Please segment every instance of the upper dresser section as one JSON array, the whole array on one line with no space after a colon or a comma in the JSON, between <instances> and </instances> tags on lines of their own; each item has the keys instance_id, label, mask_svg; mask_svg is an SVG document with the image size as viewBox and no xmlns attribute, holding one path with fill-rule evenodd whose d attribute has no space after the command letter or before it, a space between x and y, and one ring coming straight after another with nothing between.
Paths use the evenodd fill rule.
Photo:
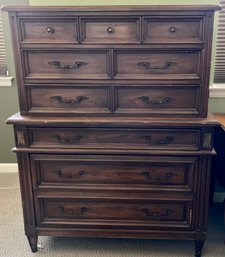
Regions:
<instances>
[{"instance_id":1,"label":"upper dresser section","mask_svg":"<svg viewBox=\"0 0 225 257\"><path fill-rule=\"evenodd\" d=\"M119 115L175 116L206 117L209 88L209 81L213 19L213 13L219 6L101 6L99 7L3 7L3 10L9 11L11 19L21 114L28 115Z\"/></svg>"}]
</instances>

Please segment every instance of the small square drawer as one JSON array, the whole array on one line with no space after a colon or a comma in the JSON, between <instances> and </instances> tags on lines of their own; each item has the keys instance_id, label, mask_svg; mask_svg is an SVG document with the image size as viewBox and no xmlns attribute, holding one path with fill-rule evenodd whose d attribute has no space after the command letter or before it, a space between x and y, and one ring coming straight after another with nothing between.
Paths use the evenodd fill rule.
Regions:
<instances>
[{"instance_id":1,"label":"small square drawer","mask_svg":"<svg viewBox=\"0 0 225 257\"><path fill-rule=\"evenodd\" d=\"M200 57L200 51L196 50L164 50L157 50L117 50L115 54L114 61L115 78L118 79L168 79L174 80L177 79L200 79L199 70L201 58Z\"/></svg>"},{"instance_id":2,"label":"small square drawer","mask_svg":"<svg viewBox=\"0 0 225 257\"><path fill-rule=\"evenodd\" d=\"M78 23L76 18L72 19L65 18L61 19L56 19L44 17L36 19L21 19L20 21L21 35L20 35L22 43L64 43L62 44L69 43L78 43Z\"/></svg>"},{"instance_id":3,"label":"small square drawer","mask_svg":"<svg viewBox=\"0 0 225 257\"><path fill-rule=\"evenodd\" d=\"M203 21L202 17L196 17L189 18L184 16L182 17L176 17L176 19L173 17L167 17L165 18L161 17L153 16L151 17L144 17L143 28L143 33L144 43L202 43L203 31L202 23Z\"/></svg>"},{"instance_id":4,"label":"small square drawer","mask_svg":"<svg viewBox=\"0 0 225 257\"><path fill-rule=\"evenodd\" d=\"M28 130L29 136L29 145L33 148L46 148L89 149L112 149L143 150L156 149L179 150L177 149L186 150L197 150L200 146L200 131L193 129L124 129L126 128L121 129L91 128L31 128Z\"/></svg>"},{"instance_id":5,"label":"small square drawer","mask_svg":"<svg viewBox=\"0 0 225 257\"><path fill-rule=\"evenodd\" d=\"M124 228L145 230L156 229L166 229L171 230L171 228L178 230L182 229L191 230L193 225L193 201L156 201L137 199L119 199L93 199L93 197L89 199L72 199L66 198L62 199L52 198L41 198L36 199L37 219L37 226L60 227L81 227L88 229L99 228Z\"/></svg>"},{"instance_id":6,"label":"small square drawer","mask_svg":"<svg viewBox=\"0 0 225 257\"><path fill-rule=\"evenodd\" d=\"M33 181L33 186L34 190L38 187L42 188L60 186L64 188L73 186L78 187L89 186L101 188L107 188L112 185L116 188L126 187L127 188L145 188L145 190L158 190L158 184L162 186L160 190L173 190L179 188L186 191L195 191L196 189L193 182L197 174L198 158L194 157L187 157L149 156L145 157L135 156L125 156L121 157L115 156L93 156L89 155L85 156L69 155L57 155L31 154L31 166Z\"/></svg>"},{"instance_id":7,"label":"small square drawer","mask_svg":"<svg viewBox=\"0 0 225 257\"><path fill-rule=\"evenodd\" d=\"M109 44L122 43L120 44L129 43L140 43L140 21L138 17L123 17L125 18L117 17L89 17L87 18L81 18L81 33L82 43L89 44Z\"/></svg>"},{"instance_id":8,"label":"small square drawer","mask_svg":"<svg viewBox=\"0 0 225 257\"><path fill-rule=\"evenodd\" d=\"M169 86L167 85L164 86L160 85L153 85L151 86L124 86L116 87L115 94L115 113L122 114L134 114L138 115L141 114L145 114L153 116L160 115L168 115L172 116L181 115L188 116L186 115L195 116L199 116L199 107L200 87L196 85Z\"/></svg>"},{"instance_id":9,"label":"small square drawer","mask_svg":"<svg viewBox=\"0 0 225 257\"><path fill-rule=\"evenodd\" d=\"M108 50L43 50L30 50L28 51L24 51L24 56L23 56L25 64L25 78L34 79L59 79L108 79L109 75Z\"/></svg>"},{"instance_id":10,"label":"small square drawer","mask_svg":"<svg viewBox=\"0 0 225 257\"><path fill-rule=\"evenodd\" d=\"M29 87L28 92L28 113L33 115L42 114L52 114L56 115L71 114L102 114L111 112L111 105L110 88L105 86L98 87L94 86L49 86L45 85L43 86Z\"/></svg>"}]
</instances>

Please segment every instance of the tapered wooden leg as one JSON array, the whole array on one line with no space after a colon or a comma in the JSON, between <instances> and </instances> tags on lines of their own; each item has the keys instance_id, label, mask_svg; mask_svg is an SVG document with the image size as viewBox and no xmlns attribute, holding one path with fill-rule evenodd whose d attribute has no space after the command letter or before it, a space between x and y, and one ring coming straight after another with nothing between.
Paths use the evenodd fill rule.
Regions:
<instances>
[{"instance_id":1,"label":"tapered wooden leg","mask_svg":"<svg viewBox=\"0 0 225 257\"><path fill-rule=\"evenodd\" d=\"M206 240L195 240L195 257L201 257L202 249L204 245L205 241Z\"/></svg>"},{"instance_id":2,"label":"tapered wooden leg","mask_svg":"<svg viewBox=\"0 0 225 257\"><path fill-rule=\"evenodd\" d=\"M27 236L29 243L29 244L31 248L32 253L33 252L37 252L38 249L37 248L38 236Z\"/></svg>"}]
</instances>

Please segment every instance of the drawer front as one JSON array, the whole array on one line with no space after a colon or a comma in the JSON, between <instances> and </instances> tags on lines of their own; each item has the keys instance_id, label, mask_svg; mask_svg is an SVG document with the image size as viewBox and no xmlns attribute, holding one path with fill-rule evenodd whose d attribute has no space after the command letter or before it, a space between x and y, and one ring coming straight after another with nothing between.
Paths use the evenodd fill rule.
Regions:
<instances>
[{"instance_id":1,"label":"drawer front","mask_svg":"<svg viewBox=\"0 0 225 257\"><path fill-rule=\"evenodd\" d=\"M104 18L105 17L94 18L88 17L90 18L81 18L81 34L83 43L95 44L102 43L106 44L123 43L139 43L140 31L140 25L139 18L120 18L116 17Z\"/></svg>"},{"instance_id":2,"label":"drawer front","mask_svg":"<svg viewBox=\"0 0 225 257\"><path fill-rule=\"evenodd\" d=\"M199 92L200 88L197 86L184 86L180 87L172 86L174 87L162 86L150 86L152 87L144 86L126 86L116 87L115 96L116 101L115 110L116 113L125 114L139 114L174 115L178 114L191 115L199 115Z\"/></svg>"},{"instance_id":3,"label":"drawer front","mask_svg":"<svg viewBox=\"0 0 225 257\"><path fill-rule=\"evenodd\" d=\"M195 18L175 17L177 18L171 17L164 18L160 17L144 17L143 30L144 43L198 43L202 42L202 18Z\"/></svg>"},{"instance_id":4,"label":"drawer front","mask_svg":"<svg viewBox=\"0 0 225 257\"><path fill-rule=\"evenodd\" d=\"M37 19L24 19L20 20L21 36L21 41L24 43L78 43L78 32L77 25L78 23L76 18L72 19L66 19L68 18L60 19L52 19L44 17Z\"/></svg>"},{"instance_id":5,"label":"drawer front","mask_svg":"<svg viewBox=\"0 0 225 257\"><path fill-rule=\"evenodd\" d=\"M70 114L84 113L95 114L110 113L111 108L112 104L111 105L110 88L108 87L81 86L59 87L50 87L48 86L40 87L30 87L28 91L28 101L29 105L28 109L30 114L37 114L52 113L57 115L61 114L65 114L72 113Z\"/></svg>"},{"instance_id":6,"label":"drawer front","mask_svg":"<svg viewBox=\"0 0 225 257\"><path fill-rule=\"evenodd\" d=\"M90 50L82 51L77 50L71 51L36 51L24 51L24 57L26 65L25 73L25 77L37 79L105 79L109 78L109 69L107 60L108 58L108 52L103 50L88 51Z\"/></svg>"},{"instance_id":7,"label":"drawer front","mask_svg":"<svg viewBox=\"0 0 225 257\"><path fill-rule=\"evenodd\" d=\"M115 58L115 63L116 67L115 78L118 79L199 79L199 52L195 51L191 52L183 52L161 51L157 50L151 51L137 51L121 51L117 50Z\"/></svg>"},{"instance_id":8,"label":"drawer front","mask_svg":"<svg viewBox=\"0 0 225 257\"><path fill-rule=\"evenodd\" d=\"M97 114L101 115L113 113L124 115L133 115L137 114L150 115L169 115L174 116L183 114L184 115L195 116L199 115L199 107L200 87L196 85L172 86L162 86L158 85L154 86L141 86L137 85L127 86L106 86L102 85L98 86L87 85L55 86L44 85L40 86L31 86L27 87L27 96L28 108L27 110L30 115L45 114L53 114L57 116L65 115L84 114Z\"/></svg>"},{"instance_id":9,"label":"drawer front","mask_svg":"<svg viewBox=\"0 0 225 257\"><path fill-rule=\"evenodd\" d=\"M197 173L197 158L193 157L161 157L155 156L141 157L135 156L131 157L103 156L105 157L99 156L95 157L91 156L68 156L57 155L53 156L49 155L31 155L33 186L35 190L37 187L59 185L65 187L73 185L74 187L83 185L94 186L98 185L98 187L106 188L110 185L115 187L119 187L123 186L128 187L132 187L135 185L136 188L145 186L146 190L149 189L147 185L151 185L151 189L157 189L158 185L162 185L164 189L168 188L174 188L178 187L187 190L194 190L194 178Z\"/></svg>"},{"instance_id":10,"label":"drawer front","mask_svg":"<svg viewBox=\"0 0 225 257\"><path fill-rule=\"evenodd\" d=\"M75 128L34 128L29 130L30 146L34 148L85 148L91 149L89 148L127 149L131 150L140 149L168 149L175 150L179 149L186 150L195 150L199 149L200 134L199 130L191 130L155 129L119 129Z\"/></svg>"},{"instance_id":11,"label":"drawer front","mask_svg":"<svg viewBox=\"0 0 225 257\"><path fill-rule=\"evenodd\" d=\"M39 226L46 225L57 225L61 226L65 224L67 226L90 227L103 227L107 226L114 227L137 227L144 230L152 228L168 228L179 226L178 230L182 228L190 229L192 224L192 202L157 201L157 202L145 200L135 200L135 202L131 200L118 200L88 199L83 200L59 199L54 199L43 198L39 199L38 208L41 204L41 212L38 213L38 218L37 222Z\"/></svg>"}]
</instances>

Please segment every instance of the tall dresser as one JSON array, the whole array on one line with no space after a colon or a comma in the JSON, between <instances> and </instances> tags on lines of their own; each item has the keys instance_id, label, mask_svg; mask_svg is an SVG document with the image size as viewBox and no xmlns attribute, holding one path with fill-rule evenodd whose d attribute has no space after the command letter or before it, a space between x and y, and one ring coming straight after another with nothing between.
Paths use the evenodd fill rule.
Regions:
<instances>
[{"instance_id":1,"label":"tall dresser","mask_svg":"<svg viewBox=\"0 0 225 257\"><path fill-rule=\"evenodd\" d=\"M38 236L61 236L166 239L186 239L195 241L195 256L199 257L206 237L211 158L214 153L213 146L213 131L218 122L207 116L213 16L215 10L219 10L218 6L208 6L126 6L72 7L3 7L9 14L13 39L17 78L20 112L9 118L8 123L14 126L16 146L14 150L17 154L18 161L25 229L32 251L36 253Z\"/></svg>"}]
</instances>

